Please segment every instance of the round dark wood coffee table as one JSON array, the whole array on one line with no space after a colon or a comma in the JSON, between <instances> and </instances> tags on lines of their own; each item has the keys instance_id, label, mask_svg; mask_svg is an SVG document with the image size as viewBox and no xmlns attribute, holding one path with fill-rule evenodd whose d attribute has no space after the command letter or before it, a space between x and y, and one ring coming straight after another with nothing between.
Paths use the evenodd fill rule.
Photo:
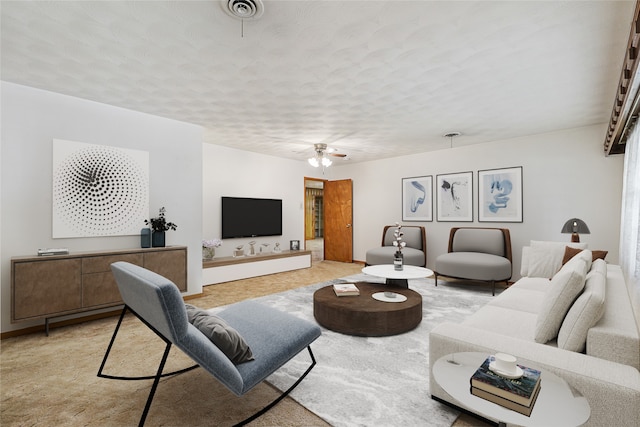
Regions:
<instances>
[{"instance_id":1,"label":"round dark wood coffee table","mask_svg":"<svg viewBox=\"0 0 640 427\"><path fill-rule=\"evenodd\" d=\"M413 329L418 326L422 319L422 296L413 290L385 285L362 282L355 283L360 291L360 296L337 296L331 285L321 288L314 293L314 316L318 323L328 329L345 334L360 336L386 336L399 334ZM376 293L390 291L406 296L407 300L399 303L378 301L371 296Z\"/></svg>"}]
</instances>

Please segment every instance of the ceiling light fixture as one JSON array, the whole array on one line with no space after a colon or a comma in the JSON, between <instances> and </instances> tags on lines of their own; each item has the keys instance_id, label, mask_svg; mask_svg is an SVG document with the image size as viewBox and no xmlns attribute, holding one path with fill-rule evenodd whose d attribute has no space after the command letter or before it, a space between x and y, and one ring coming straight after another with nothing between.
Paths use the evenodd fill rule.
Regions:
<instances>
[{"instance_id":1,"label":"ceiling light fixture","mask_svg":"<svg viewBox=\"0 0 640 427\"><path fill-rule=\"evenodd\" d=\"M314 157L309 158L308 161L309 164L314 167L318 167L322 166L324 174L324 168L332 165L332 161L325 155L325 150L327 150L327 145L322 143L314 144L315 153Z\"/></svg>"},{"instance_id":2,"label":"ceiling light fixture","mask_svg":"<svg viewBox=\"0 0 640 427\"><path fill-rule=\"evenodd\" d=\"M453 138L454 138L459 136L463 134L459 132L450 132L443 135L443 136L447 138L450 138L450 148L454 147L453 146Z\"/></svg>"}]
</instances>

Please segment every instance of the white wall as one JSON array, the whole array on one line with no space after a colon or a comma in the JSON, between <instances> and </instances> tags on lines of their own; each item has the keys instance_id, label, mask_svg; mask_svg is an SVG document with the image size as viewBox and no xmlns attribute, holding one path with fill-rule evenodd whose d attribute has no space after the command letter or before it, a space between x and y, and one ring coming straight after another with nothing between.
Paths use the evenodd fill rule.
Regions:
<instances>
[{"instance_id":1,"label":"white wall","mask_svg":"<svg viewBox=\"0 0 640 427\"><path fill-rule=\"evenodd\" d=\"M401 219L401 178L406 177L472 171L477 188L477 170L523 165L524 223L478 223L477 218L477 199L474 200L474 223L419 222L427 228L428 264L432 268L437 254L446 252L449 229L455 225L505 226L511 229L514 258L514 278L519 277L521 248L531 240L569 241L569 236L560 233L561 225L570 217L580 217L590 226L591 234L580 236L592 249L608 249L607 261L618 263L619 227L623 156L603 156L602 145L605 126L594 126L490 143L357 164L333 164L324 175L304 162L291 160L202 143L202 128L195 126L97 103L2 82L2 153L0 227L2 332L17 329L10 323L10 257L35 254L38 247L67 247L72 251L131 248L139 247L139 236L78 239L51 239L52 158L51 140L55 138L150 151L151 170L150 214L155 214L160 206L166 206L168 219L178 224L178 230L167 233L167 244L189 245L188 293L201 293L201 240L220 237L220 196L279 198L283 200L283 237L257 237L258 244L280 242L285 250L292 239L304 241L304 177L331 179L352 179L354 184L354 259L362 261L368 248L379 246L381 227ZM236 245L246 245L251 239L227 239L217 251L219 256L228 256Z\"/></svg>"},{"instance_id":2,"label":"white wall","mask_svg":"<svg viewBox=\"0 0 640 427\"><path fill-rule=\"evenodd\" d=\"M289 240L299 240L304 246L304 177L318 177L319 170L313 168L304 162L259 154L210 144L203 144L203 239L221 238L221 196L266 198L283 199L283 236L225 239L222 246L216 249L216 256L231 256L234 248L242 244L248 250L248 241L256 241L256 252L262 243L270 243L268 249L272 250L277 241L283 249L289 249Z\"/></svg>"},{"instance_id":3,"label":"white wall","mask_svg":"<svg viewBox=\"0 0 640 427\"><path fill-rule=\"evenodd\" d=\"M531 240L569 241L570 236L559 232L566 219L573 217L582 218L590 228L591 235L581 235L581 241L588 243L590 248L608 250L607 262L618 263L619 232L623 156L605 157L602 151L605 125L601 125L543 134L479 145L463 147L333 168L334 178L352 178L354 183L354 259L364 261L367 248L379 246L383 226L401 220L401 178L406 177L434 175L442 174L469 171L474 171L474 223L437 222L435 201L433 222L406 222L426 226L428 267L433 268L437 255L446 252L450 227L455 226L471 226L506 227L510 229L514 259L514 279L519 277L521 250ZM477 170L523 166L523 223L478 223L477 206Z\"/></svg>"},{"instance_id":4,"label":"white wall","mask_svg":"<svg viewBox=\"0 0 640 427\"><path fill-rule=\"evenodd\" d=\"M155 215L161 206L167 207L167 219L178 224L178 230L167 232L167 245L188 245L188 293L201 293L202 177L202 131L201 127L49 92L3 82L1 88L2 139L1 250L1 328L3 332L31 326L29 322L10 325L10 258L14 256L35 255L39 247L66 247L72 252L115 249L140 248L140 237L136 236L52 239L52 142L53 138L149 151L150 164L150 215Z\"/></svg>"}]
</instances>

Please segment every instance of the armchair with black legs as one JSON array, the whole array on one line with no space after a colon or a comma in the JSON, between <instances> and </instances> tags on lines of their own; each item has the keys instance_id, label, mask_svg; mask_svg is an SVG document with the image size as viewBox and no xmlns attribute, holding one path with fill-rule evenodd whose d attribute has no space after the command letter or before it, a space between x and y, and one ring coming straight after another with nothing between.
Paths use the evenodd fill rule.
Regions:
<instances>
[{"instance_id":1,"label":"armchair with black legs","mask_svg":"<svg viewBox=\"0 0 640 427\"><path fill-rule=\"evenodd\" d=\"M189 322L187 310L179 290L170 280L143 268L126 262L112 263L112 270L125 305L98 372L99 377L123 380L154 380L138 425L144 425L157 387L161 378L182 373L200 367L218 380L237 396L242 396L257 385L303 350L307 348L311 361L310 366L289 389L260 411L236 425L243 425L255 419L273 407L293 390L317 363L309 345L322 334L319 326L311 322L252 301L245 301L231 305L215 315L218 323L229 329L250 348L253 357L241 363L228 357L223 346L218 347L208 335ZM138 377L124 377L102 373L112 348L123 318L127 310L132 313L166 343L164 354L154 376ZM164 373L163 370L173 344L195 361L196 365L174 372Z\"/></svg>"}]
</instances>

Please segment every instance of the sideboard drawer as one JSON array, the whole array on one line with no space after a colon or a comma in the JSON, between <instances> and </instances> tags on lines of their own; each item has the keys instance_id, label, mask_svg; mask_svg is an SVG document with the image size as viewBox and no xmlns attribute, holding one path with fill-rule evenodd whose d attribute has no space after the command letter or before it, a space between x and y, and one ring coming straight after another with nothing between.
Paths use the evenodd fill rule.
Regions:
<instances>
[{"instance_id":1,"label":"sideboard drawer","mask_svg":"<svg viewBox=\"0 0 640 427\"><path fill-rule=\"evenodd\" d=\"M103 256L86 257L82 259L82 274L96 273L101 272L110 272L111 270L110 265L115 262L122 261L128 262L139 266L143 266L143 255L139 253L127 254Z\"/></svg>"}]
</instances>

